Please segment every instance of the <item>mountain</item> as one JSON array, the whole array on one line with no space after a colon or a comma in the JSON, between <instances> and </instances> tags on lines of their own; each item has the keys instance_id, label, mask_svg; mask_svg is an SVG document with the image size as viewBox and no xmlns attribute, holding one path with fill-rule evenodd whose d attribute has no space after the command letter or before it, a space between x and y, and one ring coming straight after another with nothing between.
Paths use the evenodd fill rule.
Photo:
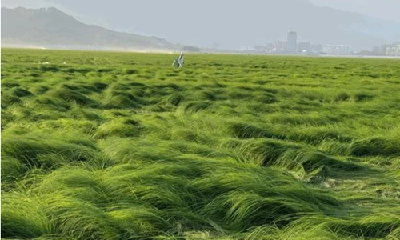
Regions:
<instances>
[{"instance_id":1,"label":"mountain","mask_svg":"<svg viewBox=\"0 0 400 240\"><path fill-rule=\"evenodd\" d=\"M171 50L176 49L179 47L161 38L137 35L108 30L102 27L91 25L87 25L76 20L76 19L53 7L49 8L35 9L28 9L21 7L13 9L8 9L3 7L1 11L2 25L1 36L2 44L13 44L48 47L61 46L67 47L94 48L134 49L160 49Z\"/></svg>"}]
</instances>

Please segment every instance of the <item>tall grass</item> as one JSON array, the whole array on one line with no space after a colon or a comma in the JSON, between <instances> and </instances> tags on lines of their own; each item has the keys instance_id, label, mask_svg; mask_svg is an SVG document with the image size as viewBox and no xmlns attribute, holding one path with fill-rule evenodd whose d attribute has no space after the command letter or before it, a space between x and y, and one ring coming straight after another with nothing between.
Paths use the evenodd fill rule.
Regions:
<instances>
[{"instance_id":1,"label":"tall grass","mask_svg":"<svg viewBox=\"0 0 400 240\"><path fill-rule=\"evenodd\" d=\"M6 239L211 239L326 240L399 239L400 127L399 62L394 60L331 59L225 55L188 55L185 69L170 69L170 55L96 52L12 50L7 48L2 54L2 237ZM50 65L38 65L47 60Z\"/></svg>"}]
</instances>

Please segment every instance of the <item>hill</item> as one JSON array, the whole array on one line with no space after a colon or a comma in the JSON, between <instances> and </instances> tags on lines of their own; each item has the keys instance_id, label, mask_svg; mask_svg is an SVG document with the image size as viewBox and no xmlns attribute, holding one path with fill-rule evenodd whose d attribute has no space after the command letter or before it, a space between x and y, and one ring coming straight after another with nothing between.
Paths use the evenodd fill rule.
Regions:
<instances>
[{"instance_id":1,"label":"hill","mask_svg":"<svg viewBox=\"0 0 400 240\"><path fill-rule=\"evenodd\" d=\"M102 27L91 25L87 25L78 21L74 18L55 8L29 9L19 7L14 9L2 8L2 44L15 44L39 46L45 46L92 48L107 48L130 49L175 49L179 47L161 38L144 36L119 32L106 29Z\"/></svg>"}]
</instances>

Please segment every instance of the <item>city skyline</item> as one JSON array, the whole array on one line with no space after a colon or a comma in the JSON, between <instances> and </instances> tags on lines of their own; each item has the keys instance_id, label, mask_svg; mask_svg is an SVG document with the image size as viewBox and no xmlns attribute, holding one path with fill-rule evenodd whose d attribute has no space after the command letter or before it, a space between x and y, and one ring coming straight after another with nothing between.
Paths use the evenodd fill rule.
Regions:
<instances>
[{"instance_id":1,"label":"city skyline","mask_svg":"<svg viewBox=\"0 0 400 240\"><path fill-rule=\"evenodd\" d=\"M350 45L342 44L322 44L309 41L299 41L298 36L298 32L289 29L287 36L287 41L277 40L274 42L269 42L264 45L260 46L248 47L243 47L242 50L247 51L253 51L257 53L276 54L289 54L318 55L322 54L335 55L365 55L388 56L400 56L400 42L396 42L389 44L384 44L377 46L372 47L372 51L367 49L364 49L360 51L354 51Z\"/></svg>"}]
</instances>

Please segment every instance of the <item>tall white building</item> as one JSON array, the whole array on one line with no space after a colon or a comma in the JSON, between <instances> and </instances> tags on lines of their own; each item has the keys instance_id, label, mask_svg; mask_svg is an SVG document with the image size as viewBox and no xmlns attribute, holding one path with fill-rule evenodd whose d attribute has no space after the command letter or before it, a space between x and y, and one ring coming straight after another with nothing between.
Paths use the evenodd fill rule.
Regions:
<instances>
[{"instance_id":1,"label":"tall white building","mask_svg":"<svg viewBox=\"0 0 400 240\"><path fill-rule=\"evenodd\" d=\"M287 38L287 49L289 53L293 53L293 54L297 53L297 32L291 31L289 31Z\"/></svg>"},{"instance_id":2,"label":"tall white building","mask_svg":"<svg viewBox=\"0 0 400 240\"><path fill-rule=\"evenodd\" d=\"M390 45L383 45L382 47L382 51L384 55L393 56L400 56L400 43L394 43Z\"/></svg>"}]
</instances>

